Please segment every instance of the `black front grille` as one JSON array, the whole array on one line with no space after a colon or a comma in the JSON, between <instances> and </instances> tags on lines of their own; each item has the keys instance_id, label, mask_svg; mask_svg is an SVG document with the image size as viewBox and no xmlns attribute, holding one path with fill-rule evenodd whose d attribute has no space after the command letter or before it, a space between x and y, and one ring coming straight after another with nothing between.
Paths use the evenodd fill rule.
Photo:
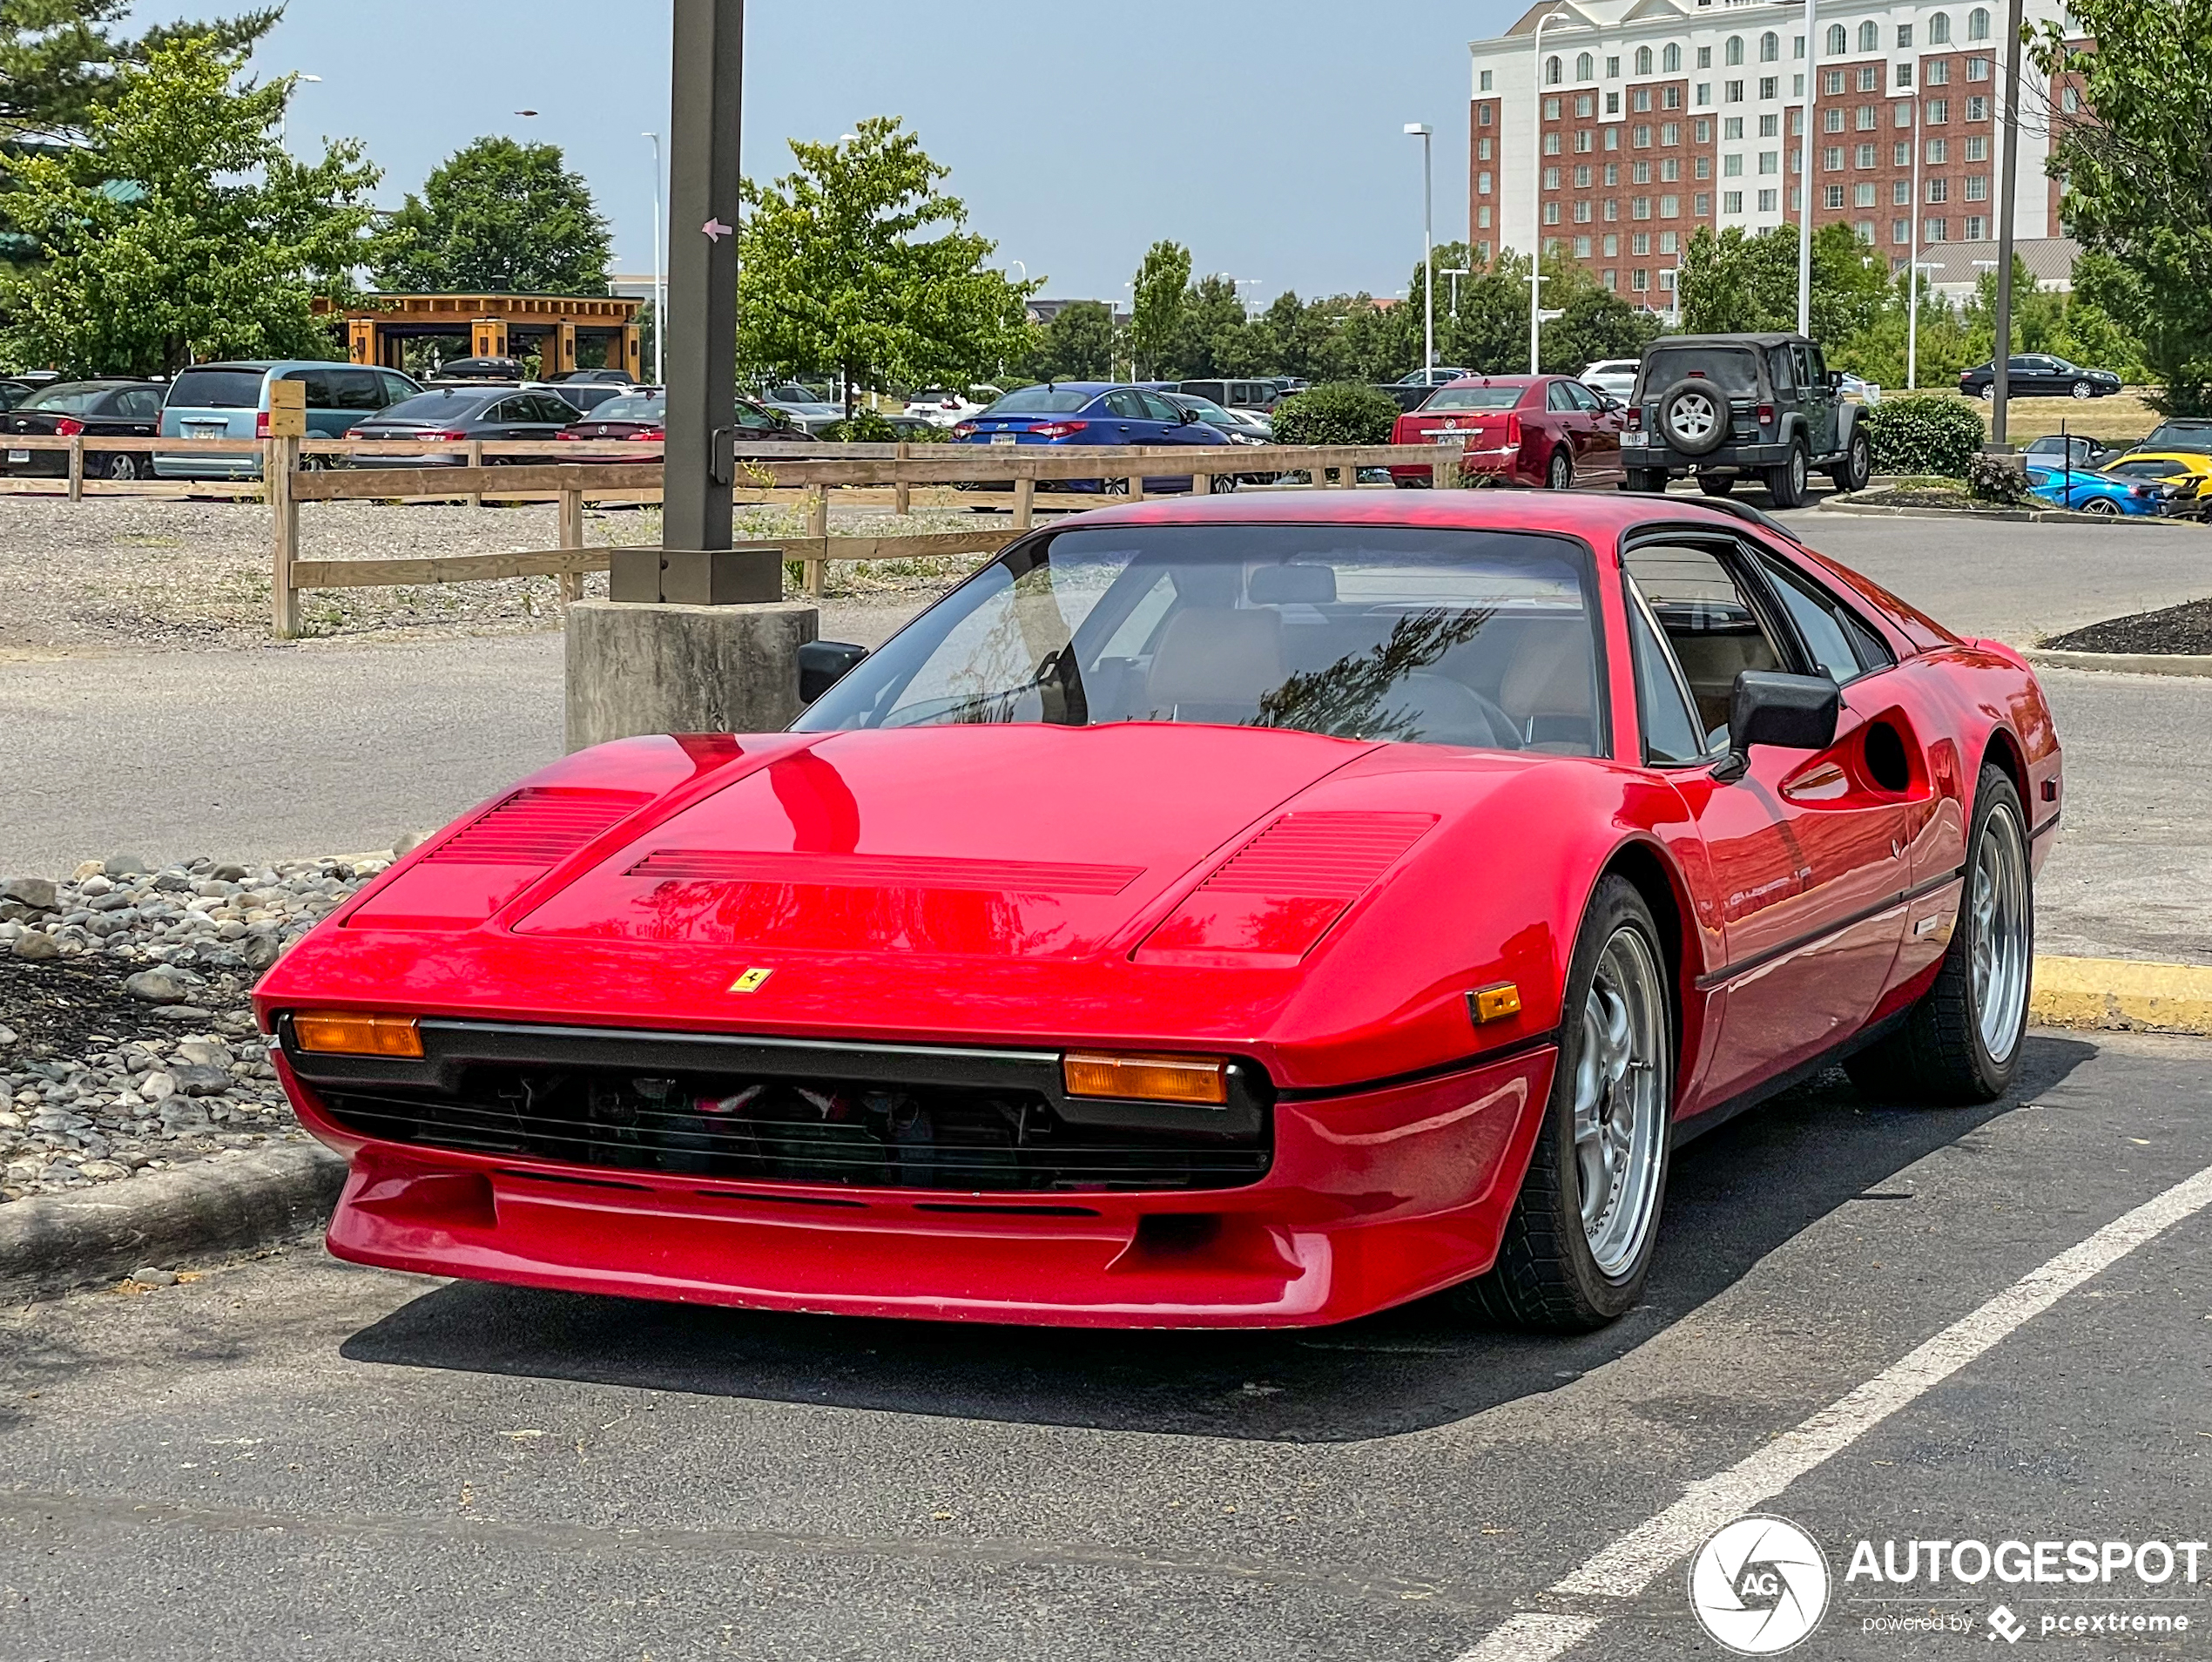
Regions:
<instances>
[{"instance_id":1,"label":"black front grille","mask_svg":"<svg viewBox=\"0 0 2212 1662\"><path fill-rule=\"evenodd\" d=\"M330 1114L347 1128L381 1140L502 1156L533 1156L578 1165L723 1179L937 1191L1174 1191L1246 1186L1265 1175L1272 1155L1263 1115L1258 1134L1235 1138L1069 1123L1042 1092L995 1086L897 1084L472 1061L434 1084L318 1081L315 1088Z\"/></svg>"}]
</instances>

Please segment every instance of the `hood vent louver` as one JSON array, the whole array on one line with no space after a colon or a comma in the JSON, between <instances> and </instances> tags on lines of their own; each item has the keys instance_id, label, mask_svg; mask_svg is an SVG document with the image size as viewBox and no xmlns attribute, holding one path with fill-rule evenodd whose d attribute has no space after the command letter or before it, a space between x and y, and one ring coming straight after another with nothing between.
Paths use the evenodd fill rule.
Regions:
<instances>
[{"instance_id":1,"label":"hood vent louver","mask_svg":"<svg viewBox=\"0 0 2212 1662\"><path fill-rule=\"evenodd\" d=\"M570 855L652 798L645 793L554 787L528 787L514 792L424 856L424 863L550 867Z\"/></svg>"}]
</instances>

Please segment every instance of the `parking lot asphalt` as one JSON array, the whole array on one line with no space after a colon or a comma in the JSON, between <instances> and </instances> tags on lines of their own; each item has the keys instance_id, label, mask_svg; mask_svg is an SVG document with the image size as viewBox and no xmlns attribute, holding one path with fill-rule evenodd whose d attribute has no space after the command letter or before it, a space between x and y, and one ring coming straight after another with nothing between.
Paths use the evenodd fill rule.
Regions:
<instances>
[{"instance_id":1,"label":"parking lot asphalt","mask_svg":"<svg viewBox=\"0 0 2212 1662\"><path fill-rule=\"evenodd\" d=\"M1835 1601L1805 1657L1986 1656L1986 1632L1905 1640L1865 1625L1903 1608L1983 1622L2000 1597L2030 1624L2098 1588L1898 1590L1844 1577L1856 1538L2200 1539L2212 1490L2212 1048L2202 1041L2035 1033L2017 1096L1991 1108L1928 1111L1864 1101L1835 1075L1733 1123L1680 1155L1646 1306L1602 1333L1568 1340L1492 1331L1426 1303L1332 1330L1272 1334L1095 1334L753 1314L447 1283L336 1265L307 1245L136 1297L98 1292L0 1314L0 1646L10 1658L219 1657L253 1648L290 1657L1160 1658L1491 1658L1503 1624L1569 1622L1592 1659L1716 1656L1688 1613L1682 1564L1660 1552L1638 1588L1572 1591L1579 1568L1726 1472L1787 1455L1837 1402L1887 1405L1753 1506L1806 1528L1830 1555ZM1897 1392L1899 1361L1961 1325L1980 1336L1961 1365ZM2212 1588L2175 1584L2158 1609L2212 1625ZM2060 1253L2121 1239L2076 1281L2037 1277ZM2066 1641L2059 1655L2194 1654L2188 1646ZM2155 1229L2129 1221L2184 1185Z\"/></svg>"}]
</instances>

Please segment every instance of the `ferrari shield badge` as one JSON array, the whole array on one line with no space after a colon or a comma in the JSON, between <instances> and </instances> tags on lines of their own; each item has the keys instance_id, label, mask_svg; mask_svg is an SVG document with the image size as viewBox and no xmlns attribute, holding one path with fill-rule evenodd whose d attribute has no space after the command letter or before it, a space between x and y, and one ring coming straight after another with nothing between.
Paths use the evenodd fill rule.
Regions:
<instances>
[{"instance_id":1,"label":"ferrari shield badge","mask_svg":"<svg viewBox=\"0 0 2212 1662\"><path fill-rule=\"evenodd\" d=\"M731 985L729 990L734 993L747 994L756 991L766 982L773 972L771 967L749 967L738 975Z\"/></svg>"}]
</instances>

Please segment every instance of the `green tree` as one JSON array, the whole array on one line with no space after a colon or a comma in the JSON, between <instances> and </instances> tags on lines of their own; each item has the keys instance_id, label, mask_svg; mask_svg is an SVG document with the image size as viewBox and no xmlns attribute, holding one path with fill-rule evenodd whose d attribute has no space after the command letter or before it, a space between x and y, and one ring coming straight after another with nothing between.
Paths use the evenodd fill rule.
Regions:
<instances>
[{"instance_id":1,"label":"green tree","mask_svg":"<svg viewBox=\"0 0 2212 1662\"><path fill-rule=\"evenodd\" d=\"M1024 371L1039 380L1099 380L1111 376L1116 330L1111 308L1102 301L1081 301L1062 307L1042 330L1041 341L1026 362Z\"/></svg>"},{"instance_id":2,"label":"green tree","mask_svg":"<svg viewBox=\"0 0 2212 1662\"><path fill-rule=\"evenodd\" d=\"M896 118L863 119L853 138L836 144L790 141L798 168L769 186L745 180L738 288L738 353L743 363L757 370L786 375L841 371L849 388L966 383L1020 361L1028 346L1024 301L1043 280L1017 285L981 264L996 245L967 230L965 204L937 188L950 171L930 159Z\"/></svg>"},{"instance_id":3,"label":"green tree","mask_svg":"<svg viewBox=\"0 0 2212 1662\"><path fill-rule=\"evenodd\" d=\"M391 240L375 274L380 287L395 293L505 292L590 295L604 294L611 246L607 225L582 176L567 169L559 146L488 135L458 151L429 174L420 197L411 193L391 220Z\"/></svg>"},{"instance_id":4,"label":"green tree","mask_svg":"<svg viewBox=\"0 0 2212 1662\"><path fill-rule=\"evenodd\" d=\"M1190 250L1176 242L1157 240L1145 254L1134 280L1130 343L1141 373L1157 375L1161 364L1170 361L1182 346L1191 264Z\"/></svg>"},{"instance_id":5,"label":"green tree","mask_svg":"<svg viewBox=\"0 0 2212 1662\"><path fill-rule=\"evenodd\" d=\"M310 313L315 296L341 304L354 297L349 274L370 255L373 213L367 198L380 177L354 140L334 142L317 162L293 161L275 138L293 81L242 82L242 56L212 39L185 38L151 50L144 64L122 64L115 98L86 112L86 146L19 161L0 209L37 245L38 260L0 274L0 347L19 361L55 364L73 374L152 375L175 371L196 357L327 355L333 346L329 327Z\"/></svg>"},{"instance_id":6,"label":"green tree","mask_svg":"<svg viewBox=\"0 0 2212 1662\"><path fill-rule=\"evenodd\" d=\"M2169 0L2150 6L2135 0L2078 0L2066 26L2043 24L2030 50L2046 75L2065 70L2083 77L2082 111L2054 118L2057 138L2047 166L2065 186L2060 213L2065 228L2099 259L2076 272L2076 292L2142 344L2143 358L2163 388L2154 402L2170 414L2212 411L2212 0ZM2067 37L2094 40L2094 49L2076 52Z\"/></svg>"},{"instance_id":7,"label":"green tree","mask_svg":"<svg viewBox=\"0 0 2212 1662\"><path fill-rule=\"evenodd\" d=\"M132 10L132 0L0 0L0 138L69 139L85 134L95 110L111 109L129 82L121 71L128 66L145 67L156 51L185 39L208 40L218 51L245 52L266 36L281 17L281 7L254 10L231 19L161 24L135 37L118 33L114 26Z\"/></svg>"}]
</instances>

